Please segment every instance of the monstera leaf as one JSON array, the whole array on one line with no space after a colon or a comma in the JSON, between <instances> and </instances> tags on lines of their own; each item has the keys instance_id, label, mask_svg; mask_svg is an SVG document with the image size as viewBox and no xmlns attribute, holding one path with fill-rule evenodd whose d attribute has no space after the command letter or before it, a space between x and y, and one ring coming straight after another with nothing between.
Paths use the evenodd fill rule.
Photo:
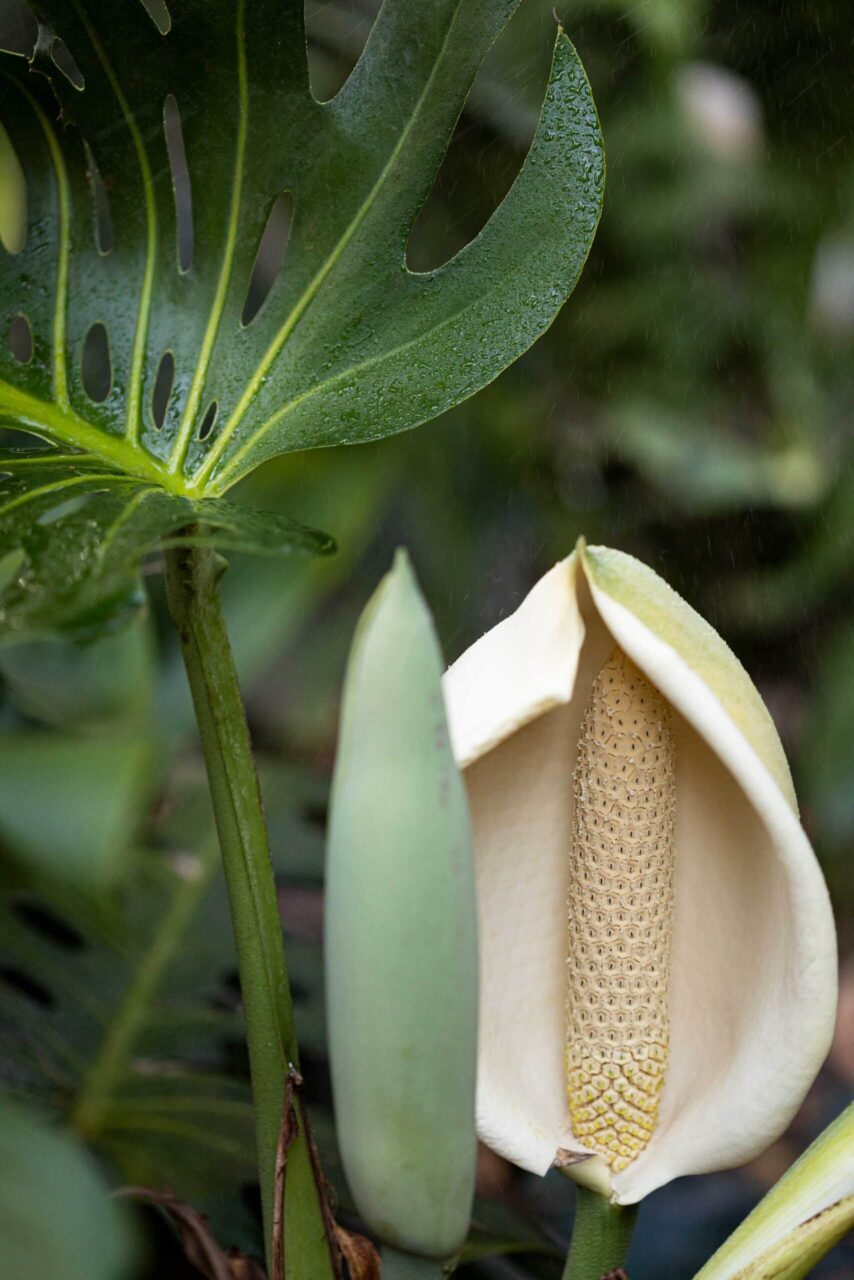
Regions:
<instances>
[{"instance_id":1,"label":"monstera leaf","mask_svg":"<svg viewBox=\"0 0 854 1280\"><path fill-rule=\"evenodd\" d=\"M0 1094L0 1160L5 1171L0 1196L0 1256L5 1274L35 1277L62 1276L66 1280L115 1280L137 1272L132 1224L119 1205L108 1198L107 1189L95 1161L69 1136L49 1129L38 1115L11 1102Z\"/></svg>"},{"instance_id":2,"label":"monstera leaf","mask_svg":"<svg viewBox=\"0 0 854 1280\"><path fill-rule=\"evenodd\" d=\"M186 1196L204 1194L223 1182L232 1188L253 1177L252 1111L246 1082L226 1076L228 1040L238 1042L244 1031L233 997L228 1001L224 978L236 962L231 954L227 904L214 842L209 835L197 854L145 852L113 919L97 918L78 901L53 895L48 901L17 890L0 901L4 963L0 972L0 1076L9 1089L61 1118L112 1160L124 1181L171 1186Z\"/></svg>"},{"instance_id":3,"label":"monstera leaf","mask_svg":"<svg viewBox=\"0 0 854 1280\"><path fill-rule=\"evenodd\" d=\"M31 57L6 57L0 82L0 318L7 340L0 351L0 420L50 444L4 456L0 514L1 619L12 634L98 623L127 597L129 569L141 554L182 530L235 547L326 551L323 535L213 503L263 460L280 452L373 439L416 426L481 388L530 345L551 321L576 281L592 240L601 206L604 156L587 79L568 39L559 31L542 115L530 153L509 194L477 238L439 270L414 274L405 265L408 235L437 170L479 64L517 0L391 0L382 7L357 66L335 99L319 103L310 93L301 0L180 0L33 0L40 27Z\"/></svg>"},{"instance_id":4,"label":"monstera leaf","mask_svg":"<svg viewBox=\"0 0 854 1280\"><path fill-rule=\"evenodd\" d=\"M64 1121L110 1161L119 1181L166 1188L213 1213L229 1244L239 1242L229 1235L241 1184L257 1178L249 1087L238 1049L246 1031L232 979L237 963L229 926L228 899L206 792L192 779L170 789L153 844L142 849L112 908L106 909L56 885L37 890L18 879L0 895L0 1083L15 1096ZM276 768L273 787L265 787L273 829L287 838L289 893L320 882L323 838L306 814L317 801L317 782L310 775ZM319 967L319 942L289 936L289 959L300 1036L310 1053L322 1042L323 1016ZM280 871L285 859L274 844Z\"/></svg>"}]
</instances>

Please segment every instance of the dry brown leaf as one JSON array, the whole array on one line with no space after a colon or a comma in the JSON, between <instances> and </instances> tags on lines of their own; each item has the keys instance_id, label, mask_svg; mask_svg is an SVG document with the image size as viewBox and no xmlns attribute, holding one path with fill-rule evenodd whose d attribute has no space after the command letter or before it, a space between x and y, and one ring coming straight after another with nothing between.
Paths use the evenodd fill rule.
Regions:
<instances>
[{"instance_id":1,"label":"dry brown leaf","mask_svg":"<svg viewBox=\"0 0 854 1280\"><path fill-rule=\"evenodd\" d=\"M336 1244L347 1269L349 1280L381 1280L381 1262L379 1254L371 1241L362 1235L350 1232L339 1226L335 1227Z\"/></svg>"},{"instance_id":2,"label":"dry brown leaf","mask_svg":"<svg viewBox=\"0 0 854 1280\"><path fill-rule=\"evenodd\" d=\"M155 1205L168 1215L178 1233L185 1256L206 1280L266 1280L266 1274L258 1264L235 1249L224 1252L213 1235L207 1217L170 1192L142 1186L127 1186L114 1193L120 1197L138 1200Z\"/></svg>"}]
</instances>

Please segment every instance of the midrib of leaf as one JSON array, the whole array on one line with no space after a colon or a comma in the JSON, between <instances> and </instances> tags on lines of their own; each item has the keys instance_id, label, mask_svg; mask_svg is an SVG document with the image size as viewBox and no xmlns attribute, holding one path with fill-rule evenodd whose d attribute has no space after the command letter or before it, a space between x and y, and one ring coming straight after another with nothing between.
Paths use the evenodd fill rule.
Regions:
<instances>
[{"instance_id":1,"label":"midrib of leaf","mask_svg":"<svg viewBox=\"0 0 854 1280\"><path fill-rule=\"evenodd\" d=\"M151 1116L147 1117L136 1114L124 1121L119 1117L111 1117L109 1121L110 1131L146 1131L167 1134L174 1137L196 1142L214 1151L240 1159L245 1159L247 1155L247 1147L238 1141L222 1137L211 1131L210 1127L203 1128L184 1122Z\"/></svg>"},{"instance_id":2,"label":"midrib of leaf","mask_svg":"<svg viewBox=\"0 0 854 1280\"><path fill-rule=\"evenodd\" d=\"M298 300L266 350L229 419L218 435L205 460L193 476L191 486L193 492L203 492L208 479L263 383L272 364L318 293L372 207L393 170L428 97L450 41L463 1L457 0L432 69L412 111L390 155L371 190L329 255ZM252 446L257 436L253 435L241 452Z\"/></svg>"},{"instance_id":3,"label":"midrib of leaf","mask_svg":"<svg viewBox=\"0 0 854 1280\"><path fill-rule=\"evenodd\" d=\"M213 348L221 320L231 276L237 237L248 125L249 102L244 29L244 0L238 0L235 36L237 58L238 106L236 151L225 248L217 287L176 442L169 459L168 470L173 474L182 471L191 440L203 388L206 380Z\"/></svg>"},{"instance_id":4,"label":"midrib of leaf","mask_svg":"<svg viewBox=\"0 0 854 1280\"><path fill-rule=\"evenodd\" d=\"M181 882L175 893L170 908L164 916L110 1024L99 1051L84 1077L78 1097L70 1117L70 1124L83 1136L92 1139L100 1130L109 1107L113 1090L130 1053L131 1047L144 1022L148 1008L203 892L207 887L218 860L218 843L209 837L202 845L195 876Z\"/></svg>"},{"instance_id":5,"label":"midrib of leaf","mask_svg":"<svg viewBox=\"0 0 854 1280\"><path fill-rule=\"evenodd\" d=\"M62 464L79 465L95 461L101 461L93 454L74 453L66 454L54 453L50 451L40 451L35 454L19 457L8 457L0 455L0 473L11 472L30 469L32 467L42 467L48 462L52 465Z\"/></svg>"},{"instance_id":6,"label":"midrib of leaf","mask_svg":"<svg viewBox=\"0 0 854 1280\"><path fill-rule=\"evenodd\" d=\"M73 410L39 398L0 378L0 414L5 413L17 423L22 423L39 433L45 433L52 439L94 455L106 464L111 464L128 476L153 481L171 493L185 494L185 488L178 477L171 477L163 466L149 453L123 436L116 436L100 429L78 415ZM0 471L7 467L6 459L0 459Z\"/></svg>"},{"instance_id":7,"label":"midrib of leaf","mask_svg":"<svg viewBox=\"0 0 854 1280\"><path fill-rule=\"evenodd\" d=\"M134 336L128 394L126 438L135 445L140 434L142 385L149 318L152 298L157 240L157 225L152 176L147 154L135 117L123 92L95 29L85 12L79 0L74 0L74 5L84 25L121 110L133 142L142 180L146 219L146 258Z\"/></svg>"},{"instance_id":8,"label":"midrib of leaf","mask_svg":"<svg viewBox=\"0 0 854 1280\"><path fill-rule=\"evenodd\" d=\"M152 493L152 489L146 489L134 495L120 514L108 527L98 545L96 555L99 562L103 562L106 558L109 549L121 528L130 519L134 512Z\"/></svg>"}]
</instances>

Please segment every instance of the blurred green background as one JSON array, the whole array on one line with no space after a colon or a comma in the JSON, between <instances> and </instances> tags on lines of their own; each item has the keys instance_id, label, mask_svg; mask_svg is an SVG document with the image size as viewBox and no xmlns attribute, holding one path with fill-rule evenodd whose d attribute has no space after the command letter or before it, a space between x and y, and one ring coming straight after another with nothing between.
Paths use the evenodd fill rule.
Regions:
<instances>
[{"instance_id":1,"label":"blurred green background","mask_svg":"<svg viewBox=\"0 0 854 1280\"><path fill-rule=\"evenodd\" d=\"M510 610L580 534L642 557L714 624L746 665L772 710L793 767L806 826L820 855L837 909L844 963L840 1029L829 1063L788 1135L749 1170L673 1184L646 1203L630 1265L631 1280L686 1280L801 1148L839 1109L854 1083L854 870L854 180L852 66L854 7L834 1L564 0L557 8L587 67L601 115L609 163L605 215L581 283L550 333L487 390L429 426L381 444L279 458L245 483L238 497L331 531L342 549L330 563L233 561L223 585L261 767L316 1127L347 1218L331 1132L319 960L323 827L344 661L355 620L398 544L407 546L435 612L448 661ZM1 653L0 768L2 1074L14 1095L69 1118L98 1152L108 1182L168 1186L207 1212L222 1243L257 1249L258 1228L239 1006L216 851L180 661L170 637L156 561L145 568L151 606L131 627L84 649L44 642ZM409 245L410 265L421 270L444 262L481 229L521 165L544 90L555 26L551 0L525 0L482 69ZM471 1277L555 1277L570 1218L564 1181L524 1179L484 1153L473 1252L508 1252L470 1265ZM370 30L374 0L308 1L313 87L325 99L343 82ZM193 1276L163 1219L145 1219L140 1276ZM854 1275L854 1258L840 1249L815 1273L829 1280Z\"/></svg>"}]
</instances>

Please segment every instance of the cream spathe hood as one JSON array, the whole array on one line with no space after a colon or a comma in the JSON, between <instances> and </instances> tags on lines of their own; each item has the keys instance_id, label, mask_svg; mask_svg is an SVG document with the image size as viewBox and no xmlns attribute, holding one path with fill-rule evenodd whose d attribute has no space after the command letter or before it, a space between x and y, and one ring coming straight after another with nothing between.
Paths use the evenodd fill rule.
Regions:
<instances>
[{"instance_id":1,"label":"cream spathe hood","mask_svg":"<svg viewBox=\"0 0 854 1280\"><path fill-rule=\"evenodd\" d=\"M623 552L580 545L541 579L515 613L478 640L446 673L444 687L454 751L464 771L474 820L480 929L481 1015L477 1106L479 1135L499 1155L542 1175L566 1152L580 1149L569 1121L565 1067L567 898L575 764L579 732L590 688L615 642L671 704L676 755L675 899L669 996L670 1056L655 1130L647 1147L621 1172L612 1174L598 1156L575 1166L576 1175L630 1204L675 1177L738 1165L762 1150L784 1129L816 1074L830 1044L836 1003L836 952L833 920L824 881L798 816L789 770L771 718L744 669L714 630L651 570Z\"/></svg>"}]
</instances>

